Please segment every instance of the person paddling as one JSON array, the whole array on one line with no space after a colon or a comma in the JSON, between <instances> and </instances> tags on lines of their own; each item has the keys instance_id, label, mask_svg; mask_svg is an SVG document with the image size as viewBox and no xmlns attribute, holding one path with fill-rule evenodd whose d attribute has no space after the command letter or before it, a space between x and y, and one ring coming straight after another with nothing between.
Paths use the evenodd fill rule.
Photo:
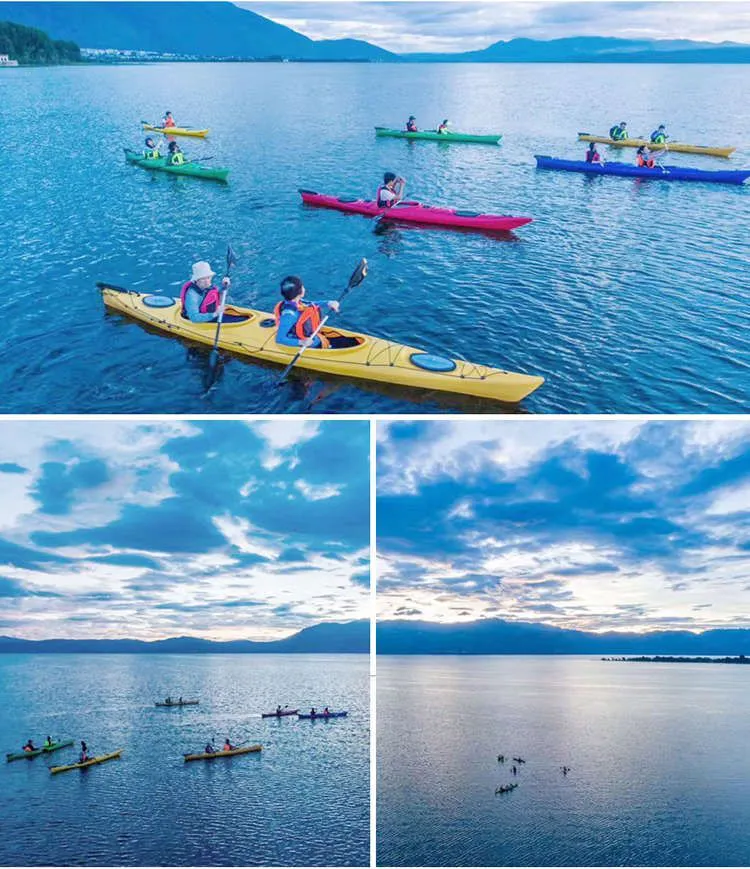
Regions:
<instances>
[{"instance_id":1,"label":"person paddling","mask_svg":"<svg viewBox=\"0 0 750 869\"><path fill-rule=\"evenodd\" d=\"M418 132L418 129L415 116L411 115L408 120L406 124L406 132Z\"/></svg>"},{"instance_id":2,"label":"person paddling","mask_svg":"<svg viewBox=\"0 0 750 869\"><path fill-rule=\"evenodd\" d=\"M162 127L167 128L176 127L176 123L170 111L166 111L164 117L162 121Z\"/></svg>"},{"instance_id":3,"label":"person paddling","mask_svg":"<svg viewBox=\"0 0 750 869\"><path fill-rule=\"evenodd\" d=\"M162 156L152 136L148 136L145 140L145 148L143 153L144 159L158 159Z\"/></svg>"},{"instance_id":4,"label":"person paddling","mask_svg":"<svg viewBox=\"0 0 750 869\"><path fill-rule=\"evenodd\" d=\"M393 206L403 199L405 189L406 181L392 172L385 172L383 178L383 183L378 189L376 193L376 201L378 206L384 208L389 208Z\"/></svg>"},{"instance_id":5,"label":"person paddling","mask_svg":"<svg viewBox=\"0 0 750 869\"><path fill-rule=\"evenodd\" d=\"M277 329L276 334L276 342L285 346L298 347L303 346L321 349L338 349L354 346L358 343L356 338L342 335L318 333L314 338L312 337L322 321L322 309L325 305L333 312L339 312L339 303L335 299L325 302L305 301L306 288L298 276L289 275L283 279L280 287L282 299L274 308L274 316Z\"/></svg>"},{"instance_id":6,"label":"person paddling","mask_svg":"<svg viewBox=\"0 0 750 869\"><path fill-rule=\"evenodd\" d=\"M29 739L27 743L23 746L23 750L25 753L29 753L37 750L36 749L33 743L33 739Z\"/></svg>"},{"instance_id":7,"label":"person paddling","mask_svg":"<svg viewBox=\"0 0 750 869\"><path fill-rule=\"evenodd\" d=\"M655 153L646 145L641 145L636 152L636 165L640 168L657 168L657 163L656 159L665 153L663 150Z\"/></svg>"},{"instance_id":8,"label":"person paddling","mask_svg":"<svg viewBox=\"0 0 750 869\"><path fill-rule=\"evenodd\" d=\"M216 752L215 748L212 743L212 741L208 741L204 749L204 753L207 754L212 754Z\"/></svg>"},{"instance_id":9,"label":"person paddling","mask_svg":"<svg viewBox=\"0 0 750 869\"><path fill-rule=\"evenodd\" d=\"M44 744L44 747L48 748L52 747L55 744L51 736L48 735Z\"/></svg>"},{"instance_id":10,"label":"person paddling","mask_svg":"<svg viewBox=\"0 0 750 869\"><path fill-rule=\"evenodd\" d=\"M622 141L628 139L628 134L626 128L627 124L624 120L611 128L609 132L609 137L615 141Z\"/></svg>"},{"instance_id":11,"label":"person paddling","mask_svg":"<svg viewBox=\"0 0 750 869\"><path fill-rule=\"evenodd\" d=\"M450 132L449 129L449 123L448 119L444 119L437 129L437 133L441 135L446 135Z\"/></svg>"},{"instance_id":12,"label":"person paddling","mask_svg":"<svg viewBox=\"0 0 750 869\"><path fill-rule=\"evenodd\" d=\"M79 757L79 763L83 763L89 760L89 756L88 749L87 745L85 741L81 740L81 749Z\"/></svg>"},{"instance_id":13,"label":"person paddling","mask_svg":"<svg viewBox=\"0 0 750 869\"><path fill-rule=\"evenodd\" d=\"M665 145L669 136L666 134L665 125L662 124L655 130L651 133L650 140L652 144Z\"/></svg>"},{"instance_id":14,"label":"person paddling","mask_svg":"<svg viewBox=\"0 0 750 869\"><path fill-rule=\"evenodd\" d=\"M229 738L227 737L226 739L222 750L225 751L231 751L235 750L235 746L232 745Z\"/></svg>"},{"instance_id":15,"label":"person paddling","mask_svg":"<svg viewBox=\"0 0 750 869\"><path fill-rule=\"evenodd\" d=\"M585 155L585 161L588 163L598 163L603 164L602 157L598 151L595 143L591 142Z\"/></svg>"},{"instance_id":16,"label":"person paddling","mask_svg":"<svg viewBox=\"0 0 750 869\"><path fill-rule=\"evenodd\" d=\"M167 164L177 166L182 165L186 162L184 153L182 151L179 145L176 141L170 141L168 147Z\"/></svg>"},{"instance_id":17,"label":"person paddling","mask_svg":"<svg viewBox=\"0 0 750 869\"><path fill-rule=\"evenodd\" d=\"M200 261L193 264L190 279L182 285L180 297L183 317L197 323L216 322L221 298L221 290L214 285L213 280L215 273L208 262ZM229 277L223 277L221 284L222 289L228 289L231 284Z\"/></svg>"}]
</instances>

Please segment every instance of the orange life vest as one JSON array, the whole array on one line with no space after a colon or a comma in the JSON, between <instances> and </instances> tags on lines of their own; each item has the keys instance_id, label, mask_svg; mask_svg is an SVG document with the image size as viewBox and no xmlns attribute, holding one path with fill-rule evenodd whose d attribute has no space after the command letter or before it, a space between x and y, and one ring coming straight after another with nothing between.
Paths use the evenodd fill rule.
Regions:
<instances>
[{"instance_id":1,"label":"orange life vest","mask_svg":"<svg viewBox=\"0 0 750 869\"><path fill-rule=\"evenodd\" d=\"M304 340L314 334L319 327L322 319L319 306L302 302L282 300L274 307L274 316L277 329L278 328L283 310L290 310L296 312L298 316L294 327L294 331L297 338ZM321 346L325 348L330 347L330 342L321 332L317 336L321 341Z\"/></svg>"}]
</instances>

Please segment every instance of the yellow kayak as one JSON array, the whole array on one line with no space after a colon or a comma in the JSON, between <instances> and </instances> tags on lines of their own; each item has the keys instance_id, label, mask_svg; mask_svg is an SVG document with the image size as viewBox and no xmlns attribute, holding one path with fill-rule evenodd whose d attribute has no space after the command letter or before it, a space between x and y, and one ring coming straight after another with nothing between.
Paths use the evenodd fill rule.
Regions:
<instances>
[{"instance_id":1,"label":"yellow kayak","mask_svg":"<svg viewBox=\"0 0 750 869\"><path fill-rule=\"evenodd\" d=\"M54 767L50 768L50 772L53 774L75 769L81 769L102 763L120 757L122 750L118 750L108 754L93 758L86 762Z\"/></svg>"},{"instance_id":2,"label":"yellow kayak","mask_svg":"<svg viewBox=\"0 0 750 869\"><path fill-rule=\"evenodd\" d=\"M254 752L260 752L263 745L257 744L249 746L237 748L230 751L219 751L211 753L204 753L188 754L184 755L184 761L206 760L221 757L226 757L244 754Z\"/></svg>"},{"instance_id":3,"label":"yellow kayak","mask_svg":"<svg viewBox=\"0 0 750 869\"><path fill-rule=\"evenodd\" d=\"M344 336L356 339L356 345L340 349L307 348L295 366L319 372L415 388L462 394L511 403L518 403L544 383L543 377L503 371L499 369L427 353L420 349L368 335L341 329L323 329L328 337ZM171 335L213 346L217 325L210 323L192 323L181 316L179 299L139 293L99 282L104 304L109 308ZM247 317L244 321L222 323L219 345L225 351L287 366L299 349L276 343L274 315L266 312L232 306L226 313Z\"/></svg>"},{"instance_id":4,"label":"yellow kayak","mask_svg":"<svg viewBox=\"0 0 750 869\"><path fill-rule=\"evenodd\" d=\"M168 135L187 136L191 137L204 138L208 135L210 129L196 130L178 127L172 127L166 128L143 124L143 129L146 131L151 131Z\"/></svg>"},{"instance_id":5,"label":"yellow kayak","mask_svg":"<svg viewBox=\"0 0 750 869\"><path fill-rule=\"evenodd\" d=\"M578 133L578 141L601 143L617 147L639 147L646 144L653 149L661 149L665 147L668 151L724 157L729 157L737 149L686 144L677 142L668 142L662 145L651 143L648 139L632 138L621 140L614 140L606 136L598 136L585 133Z\"/></svg>"}]
</instances>

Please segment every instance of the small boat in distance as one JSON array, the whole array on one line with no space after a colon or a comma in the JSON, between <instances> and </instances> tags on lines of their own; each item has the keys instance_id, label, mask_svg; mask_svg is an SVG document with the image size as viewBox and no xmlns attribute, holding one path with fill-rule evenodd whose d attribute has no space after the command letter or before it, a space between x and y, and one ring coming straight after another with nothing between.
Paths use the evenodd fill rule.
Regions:
<instances>
[{"instance_id":1,"label":"small boat in distance","mask_svg":"<svg viewBox=\"0 0 750 869\"><path fill-rule=\"evenodd\" d=\"M190 706L199 705L199 699L194 699L184 700L181 698L175 701L168 697L164 701L155 703L155 707L164 707L168 708L175 707Z\"/></svg>"}]
</instances>

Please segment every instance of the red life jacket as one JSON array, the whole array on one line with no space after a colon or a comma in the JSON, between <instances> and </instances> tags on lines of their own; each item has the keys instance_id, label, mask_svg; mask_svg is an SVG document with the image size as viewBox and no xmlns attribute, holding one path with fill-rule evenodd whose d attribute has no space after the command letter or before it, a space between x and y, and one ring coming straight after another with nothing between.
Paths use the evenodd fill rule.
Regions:
<instances>
[{"instance_id":1,"label":"red life jacket","mask_svg":"<svg viewBox=\"0 0 750 869\"><path fill-rule=\"evenodd\" d=\"M637 160L637 165L642 168L644 167L649 168L655 168L655 161L652 156L647 162L643 157L643 155L639 154Z\"/></svg>"},{"instance_id":2,"label":"red life jacket","mask_svg":"<svg viewBox=\"0 0 750 869\"><path fill-rule=\"evenodd\" d=\"M303 302L282 300L274 307L274 316L277 329L278 328L283 310L291 310L298 315L293 331L298 339L303 340L311 336L319 327L322 319L319 306L308 304ZM322 347L330 346L328 339L320 333L316 336L320 338Z\"/></svg>"},{"instance_id":3,"label":"red life jacket","mask_svg":"<svg viewBox=\"0 0 750 869\"><path fill-rule=\"evenodd\" d=\"M200 313L213 313L217 311L221 300L221 295L218 289L214 285L205 292L199 308ZM187 281L182 287L180 296L182 316L186 317L185 304L185 299L188 289L192 286L199 292L204 293L191 281Z\"/></svg>"}]
</instances>

